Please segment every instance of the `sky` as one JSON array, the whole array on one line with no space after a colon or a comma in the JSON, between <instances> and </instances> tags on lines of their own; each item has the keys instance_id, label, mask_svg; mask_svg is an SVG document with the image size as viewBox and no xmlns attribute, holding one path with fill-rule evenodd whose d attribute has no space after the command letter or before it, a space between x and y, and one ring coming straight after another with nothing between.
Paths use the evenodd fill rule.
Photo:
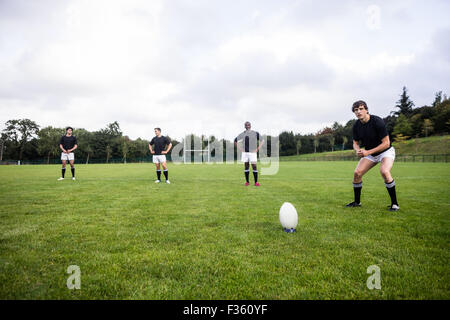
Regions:
<instances>
[{"instance_id":1,"label":"sky","mask_svg":"<svg viewBox=\"0 0 450 320\"><path fill-rule=\"evenodd\" d=\"M251 121L253 130L274 135L286 130L303 134L314 133L336 121L343 124L354 117L351 111L352 102L362 99L366 101L372 114L385 117L392 111L405 85L416 107L432 104L436 92L441 91L450 96L450 0L344 1L282 0L215 1L211 0L39 0L0 0L0 130L7 120L29 118L42 126L84 128L93 131L103 128L109 123L118 121L123 132L131 138L152 138L154 127L160 127L163 134L178 139L190 133L212 135L219 138L232 139L244 130L244 121Z\"/></svg>"}]
</instances>

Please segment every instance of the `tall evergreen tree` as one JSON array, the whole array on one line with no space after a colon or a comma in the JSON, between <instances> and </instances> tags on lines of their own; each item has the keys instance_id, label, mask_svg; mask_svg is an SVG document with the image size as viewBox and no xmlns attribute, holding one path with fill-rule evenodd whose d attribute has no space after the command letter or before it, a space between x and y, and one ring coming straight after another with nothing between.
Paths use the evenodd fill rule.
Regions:
<instances>
[{"instance_id":1,"label":"tall evergreen tree","mask_svg":"<svg viewBox=\"0 0 450 320\"><path fill-rule=\"evenodd\" d=\"M395 106L395 108L396 108L400 109L397 111L393 111L394 115L398 116L401 114L405 115L407 118L413 111L414 104L413 102L408 95L407 89L404 85L402 93L400 96L400 98Z\"/></svg>"}]
</instances>

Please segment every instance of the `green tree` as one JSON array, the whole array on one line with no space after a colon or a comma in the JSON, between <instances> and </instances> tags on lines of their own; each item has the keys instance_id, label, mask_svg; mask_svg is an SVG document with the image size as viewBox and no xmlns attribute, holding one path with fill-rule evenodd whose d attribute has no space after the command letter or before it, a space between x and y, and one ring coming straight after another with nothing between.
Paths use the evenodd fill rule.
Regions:
<instances>
[{"instance_id":1,"label":"green tree","mask_svg":"<svg viewBox=\"0 0 450 320\"><path fill-rule=\"evenodd\" d=\"M300 153L300 152L302 145L301 139L296 139L296 143L297 155L301 154Z\"/></svg>"},{"instance_id":2,"label":"green tree","mask_svg":"<svg viewBox=\"0 0 450 320\"><path fill-rule=\"evenodd\" d=\"M342 150L345 150L345 145L348 141L348 140L347 136L343 136Z\"/></svg>"},{"instance_id":3,"label":"green tree","mask_svg":"<svg viewBox=\"0 0 450 320\"><path fill-rule=\"evenodd\" d=\"M296 143L294 135L292 131L286 132L288 131L283 131L285 132L280 133L279 137L280 149L280 155L295 155L296 153Z\"/></svg>"},{"instance_id":4,"label":"green tree","mask_svg":"<svg viewBox=\"0 0 450 320\"><path fill-rule=\"evenodd\" d=\"M412 115L409 119L410 124L411 124L412 131L412 135L418 137L422 132L423 123L422 116L420 113L419 113Z\"/></svg>"},{"instance_id":5,"label":"green tree","mask_svg":"<svg viewBox=\"0 0 450 320\"><path fill-rule=\"evenodd\" d=\"M0 161L4 160L3 159L3 154L7 137L5 133L3 133L1 134L0 143Z\"/></svg>"},{"instance_id":6,"label":"green tree","mask_svg":"<svg viewBox=\"0 0 450 320\"><path fill-rule=\"evenodd\" d=\"M49 164L51 156L57 156L60 151L59 145L59 141L61 137L64 133L64 129L59 128L55 128L51 126L46 127L41 129L38 133L38 150L39 154L45 155L47 158L47 164Z\"/></svg>"},{"instance_id":7,"label":"green tree","mask_svg":"<svg viewBox=\"0 0 450 320\"><path fill-rule=\"evenodd\" d=\"M109 124L104 128L98 131L92 132L92 142L91 147L93 148L95 157L99 159L104 158L108 158L108 160L112 157L121 157L120 146L120 138L122 134L120 127L117 121L114 122ZM107 151L107 146L110 148Z\"/></svg>"},{"instance_id":8,"label":"green tree","mask_svg":"<svg viewBox=\"0 0 450 320\"><path fill-rule=\"evenodd\" d=\"M432 121L429 119L425 119L423 123L422 130L422 131L426 138L427 137L429 136L427 135L432 133L434 129Z\"/></svg>"},{"instance_id":9,"label":"green tree","mask_svg":"<svg viewBox=\"0 0 450 320\"><path fill-rule=\"evenodd\" d=\"M399 110L392 113L397 116L398 116L402 114L406 116L408 116L412 113L414 105L413 101L412 101L408 95L407 89L404 85L402 93L400 96L400 98L394 108L398 108Z\"/></svg>"},{"instance_id":10,"label":"green tree","mask_svg":"<svg viewBox=\"0 0 450 320\"><path fill-rule=\"evenodd\" d=\"M94 142L94 134L91 132L85 129L81 128L74 130L73 135L76 136L78 142L78 146L77 150L78 156L76 157L82 158L86 157L86 163L89 163L89 158L93 156L94 156L94 151L95 149L93 148Z\"/></svg>"},{"instance_id":11,"label":"green tree","mask_svg":"<svg viewBox=\"0 0 450 320\"><path fill-rule=\"evenodd\" d=\"M445 99L439 104L435 107L434 108L434 116L429 120L432 120L434 125L434 132L437 133L448 133L449 129L448 124L447 124L450 119L450 99Z\"/></svg>"},{"instance_id":12,"label":"green tree","mask_svg":"<svg viewBox=\"0 0 450 320\"><path fill-rule=\"evenodd\" d=\"M14 146L18 149L18 159L22 160L24 151L27 143L37 134L39 130L39 126L33 121L29 119L19 119L17 120L8 120L6 123L6 127L3 131L8 138L12 141Z\"/></svg>"},{"instance_id":13,"label":"green tree","mask_svg":"<svg viewBox=\"0 0 450 320\"><path fill-rule=\"evenodd\" d=\"M87 157L86 155L86 164L88 164L89 163L89 159L90 157L93 153L93 149L90 145L86 145L84 149L85 149Z\"/></svg>"},{"instance_id":14,"label":"green tree","mask_svg":"<svg viewBox=\"0 0 450 320\"><path fill-rule=\"evenodd\" d=\"M331 151L334 151L334 147L335 139L333 135L331 135L329 136L329 140L331 147Z\"/></svg>"},{"instance_id":15,"label":"green tree","mask_svg":"<svg viewBox=\"0 0 450 320\"><path fill-rule=\"evenodd\" d=\"M107 145L106 148L106 163L108 163L111 156L112 150L111 146L109 145Z\"/></svg>"},{"instance_id":16,"label":"green tree","mask_svg":"<svg viewBox=\"0 0 450 320\"><path fill-rule=\"evenodd\" d=\"M435 93L435 99L433 103L432 102L432 107L436 107L440 105L441 104L443 99L442 95L442 91L438 91L440 92Z\"/></svg>"},{"instance_id":17,"label":"green tree","mask_svg":"<svg viewBox=\"0 0 450 320\"><path fill-rule=\"evenodd\" d=\"M137 140L132 141L130 148L131 149L130 153L132 154L134 158L142 158L146 156L149 152L148 146L149 142L140 138L136 139Z\"/></svg>"},{"instance_id":18,"label":"green tree","mask_svg":"<svg viewBox=\"0 0 450 320\"><path fill-rule=\"evenodd\" d=\"M396 124L394 128L393 135L396 137L401 134L403 136L407 138L409 138L413 132L412 127L407 117L403 114L401 114L398 118Z\"/></svg>"},{"instance_id":19,"label":"green tree","mask_svg":"<svg viewBox=\"0 0 450 320\"><path fill-rule=\"evenodd\" d=\"M397 134L395 137L394 141L398 143L401 143L405 141L409 138L408 136L404 136L404 135L400 133L401 134Z\"/></svg>"},{"instance_id":20,"label":"green tree","mask_svg":"<svg viewBox=\"0 0 450 320\"><path fill-rule=\"evenodd\" d=\"M319 137L317 136L315 136L313 140L314 149L314 153L318 152L317 151L317 149L319 145Z\"/></svg>"},{"instance_id":21,"label":"green tree","mask_svg":"<svg viewBox=\"0 0 450 320\"><path fill-rule=\"evenodd\" d=\"M121 137L120 138L120 150L122 155L122 159L125 164L127 161L127 156L129 152L130 148L131 141L128 136L123 136Z\"/></svg>"}]
</instances>

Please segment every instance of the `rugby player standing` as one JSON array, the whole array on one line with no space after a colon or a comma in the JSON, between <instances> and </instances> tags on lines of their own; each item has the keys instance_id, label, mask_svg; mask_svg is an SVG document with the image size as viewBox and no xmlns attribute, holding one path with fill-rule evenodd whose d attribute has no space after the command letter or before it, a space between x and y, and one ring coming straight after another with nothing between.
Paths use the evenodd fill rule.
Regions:
<instances>
[{"instance_id":1,"label":"rugby player standing","mask_svg":"<svg viewBox=\"0 0 450 320\"><path fill-rule=\"evenodd\" d=\"M73 127L66 127L66 135L61 137L59 146L62 151L61 157L62 163L62 174L58 181L64 180L67 160L70 163L72 176L72 180L75 180L74 154L73 152L78 146L76 137L72 135L73 131Z\"/></svg>"},{"instance_id":2,"label":"rugby player standing","mask_svg":"<svg viewBox=\"0 0 450 320\"><path fill-rule=\"evenodd\" d=\"M244 125L246 130L237 136L234 140L236 147L242 152L241 161L245 163L245 168L244 172L246 181L245 186L249 186L249 163L251 163L253 171L255 186L260 186L258 181L257 158L257 153L265 141L262 138L258 147L256 142L260 140L260 136L258 132L251 130L251 124L247 121ZM244 150L239 146L238 142L244 139Z\"/></svg>"},{"instance_id":3,"label":"rugby player standing","mask_svg":"<svg viewBox=\"0 0 450 320\"><path fill-rule=\"evenodd\" d=\"M166 181L166 183L170 184L168 177L168 171L166 161L166 155L170 150L172 146L170 139L166 137L161 135L161 128L155 128L154 131L156 136L150 141L149 146L150 153L153 155L153 162L156 166L157 179L155 183L161 183L161 171L160 166L162 163L163 171ZM155 149L151 148L153 144Z\"/></svg>"}]
</instances>

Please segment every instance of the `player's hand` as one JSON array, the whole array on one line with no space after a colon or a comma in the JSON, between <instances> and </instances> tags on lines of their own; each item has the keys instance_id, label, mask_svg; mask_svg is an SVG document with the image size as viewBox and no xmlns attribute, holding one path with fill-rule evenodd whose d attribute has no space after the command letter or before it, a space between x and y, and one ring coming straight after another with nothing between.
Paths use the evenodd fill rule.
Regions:
<instances>
[{"instance_id":1,"label":"player's hand","mask_svg":"<svg viewBox=\"0 0 450 320\"><path fill-rule=\"evenodd\" d=\"M357 153L358 157L362 158L368 156L369 154L367 150L363 150L361 149L357 151Z\"/></svg>"},{"instance_id":2,"label":"player's hand","mask_svg":"<svg viewBox=\"0 0 450 320\"><path fill-rule=\"evenodd\" d=\"M163 155L167 154L167 151L163 151L161 152Z\"/></svg>"},{"instance_id":3,"label":"player's hand","mask_svg":"<svg viewBox=\"0 0 450 320\"><path fill-rule=\"evenodd\" d=\"M151 154L155 154L155 151L151 151Z\"/></svg>"},{"instance_id":4,"label":"player's hand","mask_svg":"<svg viewBox=\"0 0 450 320\"><path fill-rule=\"evenodd\" d=\"M360 149L356 151L356 155L361 158L362 156L363 158L363 154L361 149Z\"/></svg>"}]
</instances>

